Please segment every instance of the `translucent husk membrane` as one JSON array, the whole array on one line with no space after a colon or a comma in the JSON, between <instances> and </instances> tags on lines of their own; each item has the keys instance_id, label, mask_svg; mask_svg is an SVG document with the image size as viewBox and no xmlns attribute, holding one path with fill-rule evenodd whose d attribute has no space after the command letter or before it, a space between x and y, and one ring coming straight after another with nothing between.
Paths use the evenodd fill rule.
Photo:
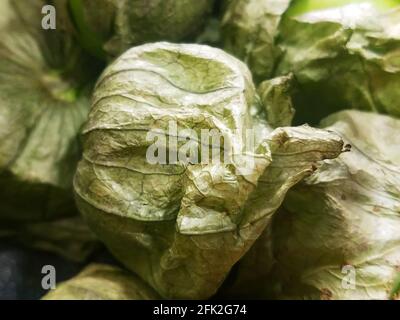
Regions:
<instances>
[{"instance_id":1,"label":"translucent husk membrane","mask_svg":"<svg viewBox=\"0 0 400 320\"><path fill-rule=\"evenodd\" d=\"M262 83L257 94L248 69L244 64L221 50L202 45L173 44L162 42L140 46L130 49L108 66L97 83L88 120L83 129L83 158L79 163L74 182L77 204L93 230L109 249L126 267L135 272L166 298L208 298L214 294L231 268L243 255L261 233L282 201L287 190L313 171L317 162L326 158L335 158L342 152L343 142L337 135L307 126L273 128L290 123L293 112L288 94L291 78L285 77ZM145 137L152 130L169 130L171 120L176 123L177 131L190 128L197 132L214 129L225 136L233 152L223 146L222 151L232 161L213 163L202 162L150 163L146 155L153 142ZM184 145L185 139L174 145L164 146L169 154L176 152ZM252 146L243 137L248 129L254 130L255 140ZM214 148L211 141L202 144L201 148ZM246 172L242 170L248 163L254 163Z\"/></svg>"},{"instance_id":2,"label":"translucent husk membrane","mask_svg":"<svg viewBox=\"0 0 400 320\"><path fill-rule=\"evenodd\" d=\"M224 37L224 48L246 62L252 71L257 82L274 77L293 73L299 89L293 94L296 113L295 124L303 123L316 124L327 115L343 109L356 109L375 112L399 117L400 81L399 53L400 39L400 2L396 0L392 1L376 1L372 0L356 1L347 0L343 1L295 1L252 0L248 1L231 1L223 19Z\"/></svg>"},{"instance_id":3,"label":"translucent husk membrane","mask_svg":"<svg viewBox=\"0 0 400 320\"><path fill-rule=\"evenodd\" d=\"M371 113L356 111L343 111L327 117L322 123L322 127L339 134L345 142L352 145L352 151L344 154L333 160L325 160L315 173L289 191L280 210L274 217L273 223L266 229L243 259L237 265L222 293L226 297L289 299L395 299L399 297L400 261L400 165L399 134L400 120Z\"/></svg>"},{"instance_id":4,"label":"translucent husk membrane","mask_svg":"<svg viewBox=\"0 0 400 320\"><path fill-rule=\"evenodd\" d=\"M94 237L79 218L68 218L77 214L72 191L72 178L81 154L79 132L88 112L90 91L97 73L96 65L89 63L89 57L83 53L74 39L67 13L57 10L57 30L46 30L41 28L42 9L46 1L36 0L34 1L13 1L3 3L9 5L6 20L0 31L0 180L0 235L34 247L59 253L73 260L84 260L95 246Z\"/></svg>"},{"instance_id":5,"label":"translucent husk membrane","mask_svg":"<svg viewBox=\"0 0 400 320\"><path fill-rule=\"evenodd\" d=\"M36 221L52 219L58 216L67 216L75 213L72 192L72 177L80 155L79 130L87 115L89 104L90 89L94 72L88 68L87 58L76 45L71 34L66 31L67 26L60 11L58 17L58 28L54 30L44 30L36 26L42 20L41 9L42 1L32 1L28 5L18 2L12 3L15 16L1 31L0 52L1 61L0 68L0 95L1 99L0 120L0 135L2 143L0 150L0 219L11 221Z\"/></svg>"}]
</instances>

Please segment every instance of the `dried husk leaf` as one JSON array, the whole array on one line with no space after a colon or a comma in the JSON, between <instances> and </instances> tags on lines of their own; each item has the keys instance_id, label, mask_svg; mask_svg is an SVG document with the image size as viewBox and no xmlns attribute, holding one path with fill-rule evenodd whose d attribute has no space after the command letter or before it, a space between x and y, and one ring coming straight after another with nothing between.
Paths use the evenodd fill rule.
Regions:
<instances>
[{"instance_id":1,"label":"dried husk leaf","mask_svg":"<svg viewBox=\"0 0 400 320\"><path fill-rule=\"evenodd\" d=\"M244 258L239 263L230 285L225 288L224 294L233 297L285 299L386 299L397 298L400 267L400 166L399 139L400 121L386 116L357 111L343 111L332 115L322 122L322 126L341 135L344 141L352 145L352 150L333 160L326 160L315 173L289 191L279 212L274 216L274 220Z\"/></svg>"},{"instance_id":2,"label":"dried husk leaf","mask_svg":"<svg viewBox=\"0 0 400 320\"><path fill-rule=\"evenodd\" d=\"M326 158L335 158L342 152L343 142L336 134L306 126L273 128L266 122L266 110L257 94L247 67L238 60L220 50L206 46L164 43L155 43L136 47L126 52L106 69L97 83L90 114L83 131L84 152L74 180L77 203L92 229L122 263L140 276L166 298L207 298L213 295L233 265L241 258L269 222L290 187L312 172L316 162ZM203 129L214 129L223 134L233 149L231 163L186 163L150 164L146 158L146 151L153 142L145 139L149 130L167 130L170 121L176 121L178 130L190 128L199 133ZM242 139L247 129L256 130L255 144L251 147ZM250 171L242 172L243 166L251 161L255 164ZM167 152L175 151L184 144L180 141L177 146L169 145ZM213 148L208 141L203 148Z\"/></svg>"}]
</instances>

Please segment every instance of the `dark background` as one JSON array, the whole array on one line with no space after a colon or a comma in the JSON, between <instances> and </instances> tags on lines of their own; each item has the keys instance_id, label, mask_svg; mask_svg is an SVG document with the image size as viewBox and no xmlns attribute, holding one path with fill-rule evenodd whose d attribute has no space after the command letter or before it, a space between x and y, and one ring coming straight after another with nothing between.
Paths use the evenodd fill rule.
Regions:
<instances>
[{"instance_id":1,"label":"dark background","mask_svg":"<svg viewBox=\"0 0 400 320\"><path fill-rule=\"evenodd\" d=\"M75 263L64 259L54 254L49 253L26 248L7 240L2 239L0 245L0 300L20 299L27 300L34 300L39 299L47 292L41 286L42 278L46 275L41 273L43 265L51 265L55 267L56 271L56 279L57 283L69 279L78 273L87 264L93 262L102 262L112 264L118 264L104 248L97 252L85 263Z\"/></svg>"}]
</instances>

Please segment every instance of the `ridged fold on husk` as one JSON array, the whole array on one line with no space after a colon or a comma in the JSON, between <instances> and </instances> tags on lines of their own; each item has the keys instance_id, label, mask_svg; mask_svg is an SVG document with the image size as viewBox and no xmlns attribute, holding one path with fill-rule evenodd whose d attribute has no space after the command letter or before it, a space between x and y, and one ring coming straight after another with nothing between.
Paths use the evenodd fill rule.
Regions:
<instances>
[{"instance_id":1,"label":"ridged fold on husk","mask_svg":"<svg viewBox=\"0 0 400 320\"><path fill-rule=\"evenodd\" d=\"M315 173L289 191L279 212L274 216L274 220L239 264L223 294L230 297L288 299L394 299L399 297L400 261L400 148L400 121L391 117L358 111L343 111L325 118L321 126L340 135L346 143L351 144L352 150L333 160L325 160Z\"/></svg>"},{"instance_id":2,"label":"ridged fold on husk","mask_svg":"<svg viewBox=\"0 0 400 320\"><path fill-rule=\"evenodd\" d=\"M306 126L273 128L265 120L276 108L272 106L263 106L252 82L250 73L244 64L221 50L202 45L173 44L162 42L133 48L114 61L102 74L95 89L91 112L83 130L84 152L75 177L74 184L78 206L93 230L122 263L140 276L166 298L208 298L214 294L231 268L243 255L261 233L282 201L288 189L313 171L317 162L323 159L337 157L342 151L343 143L338 135ZM183 129L192 129L200 135L201 130L214 130L223 134L231 150L221 147L222 155L228 155L228 162L182 162L152 165L145 156L153 142L146 139L147 134L154 130L166 130L168 139L174 138L168 133L171 121L176 122L178 137ZM286 95L287 82L284 78L260 88L264 102L274 104L280 95ZM181 148L186 140L179 140L178 145L170 144L164 148L170 154ZM250 145L243 137L250 128L255 134L254 144ZM203 142L200 149L215 147L209 141ZM275 118L288 122L287 115Z\"/></svg>"}]
</instances>

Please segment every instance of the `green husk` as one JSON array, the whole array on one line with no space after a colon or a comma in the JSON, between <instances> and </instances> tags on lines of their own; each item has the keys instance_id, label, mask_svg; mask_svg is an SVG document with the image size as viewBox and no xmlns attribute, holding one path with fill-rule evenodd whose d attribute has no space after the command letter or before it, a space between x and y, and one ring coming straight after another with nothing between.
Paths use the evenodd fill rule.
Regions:
<instances>
[{"instance_id":1,"label":"green husk","mask_svg":"<svg viewBox=\"0 0 400 320\"><path fill-rule=\"evenodd\" d=\"M271 78L274 74L275 66L275 62L282 53L277 44L277 40L279 29L283 14L289 8L290 0L252 0L248 1L238 0L232 0L227 4L222 22L222 26L224 46L224 50L236 56L245 62L249 67L256 82L260 82Z\"/></svg>"},{"instance_id":2,"label":"green husk","mask_svg":"<svg viewBox=\"0 0 400 320\"><path fill-rule=\"evenodd\" d=\"M0 28L4 28L7 24L13 17L13 12L11 8L10 1L11 0L2 0L0 4L0 10L2 13L0 16Z\"/></svg>"},{"instance_id":3,"label":"green husk","mask_svg":"<svg viewBox=\"0 0 400 320\"><path fill-rule=\"evenodd\" d=\"M294 97L294 105L297 112L295 123L308 123L315 124L330 113L345 109L356 109L375 112L400 117L400 109L398 103L400 96L400 69L399 65L400 25L400 4L397 0L384 2L371 0L359 1L352 0L323 2L315 1L288 1L258 0L240 1L232 2L225 15L224 21L225 29L225 48L248 63L258 82L275 76L293 73L299 87ZM334 7L320 8L329 4Z\"/></svg>"},{"instance_id":4,"label":"green husk","mask_svg":"<svg viewBox=\"0 0 400 320\"><path fill-rule=\"evenodd\" d=\"M106 69L98 81L94 94L91 112L83 131L84 153L75 176L74 184L78 206L93 230L122 263L141 277L166 298L208 298L214 294L231 268L243 255L261 233L282 201L288 189L313 171L316 161L336 157L342 152L343 142L337 135L307 126L273 128L265 121L268 111L276 108L262 105L246 66L221 50L202 45L169 44L163 42L136 47L126 52ZM178 130L191 128L198 133L203 129L214 129L223 134L233 152L221 146L223 155L228 155L230 162L208 163L202 159L201 163L183 162L151 165L146 158L146 151L152 143L145 138L150 130L167 130L170 121L176 121ZM250 146L243 138L247 129L255 130L255 144ZM272 98L287 94L281 89L282 79L274 83L279 89L273 90ZM184 144L181 139L177 146L169 145L166 151L175 152ZM267 98L264 102L272 104L282 100ZM201 147L213 149L209 141ZM254 163L251 168L245 166Z\"/></svg>"},{"instance_id":5,"label":"green husk","mask_svg":"<svg viewBox=\"0 0 400 320\"><path fill-rule=\"evenodd\" d=\"M295 109L293 107L292 96L295 91L295 87L293 75L289 74L288 76L283 76L264 81L259 85L257 90L262 102L266 109L266 118L268 123L274 128L286 126L290 126L292 124L295 113Z\"/></svg>"},{"instance_id":6,"label":"green husk","mask_svg":"<svg viewBox=\"0 0 400 320\"><path fill-rule=\"evenodd\" d=\"M96 57L104 59L108 56L116 56L133 46L156 41L181 41L196 34L205 22L208 15L211 11L213 4L213 0L182 0L178 1L172 0L142 0L138 1L128 0L68 0L66 4L70 9L82 46Z\"/></svg>"},{"instance_id":7,"label":"green husk","mask_svg":"<svg viewBox=\"0 0 400 320\"><path fill-rule=\"evenodd\" d=\"M323 127L339 134L345 142L352 144L352 151L344 154L333 160L326 160L315 173L289 191L283 204L283 208L275 215L271 227L266 230L249 252L238 265L236 274L229 287L225 288L225 294L232 297L287 299L396 299L400 261L400 167L399 138L400 120L380 115L357 111L344 111L332 115L322 122Z\"/></svg>"},{"instance_id":8,"label":"green husk","mask_svg":"<svg viewBox=\"0 0 400 320\"><path fill-rule=\"evenodd\" d=\"M57 285L57 288L46 294L42 299L45 300L152 300L159 299L159 296L138 277L117 267L103 264L91 264L73 278L69 280Z\"/></svg>"},{"instance_id":9,"label":"green husk","mask_svg":"<svg viewBox=\"0 0 400 320\"><path fill-rule=\"evenodd\" d=\"M35 0L23 5L20 1L12 2L15 17L1 30L0 49L0 138L2 142L0 148L0 220L11 222L41 221L76 214L72 192L72 178L80 155L79 130L86 117L89 107L90 88L95 71L88 67L88 58L76 44L69 31L68 22L60 10L57 14L57 30L45 30L41 28L42 15L41 11L44 1Z\"/></svg>"}]
</instances>

